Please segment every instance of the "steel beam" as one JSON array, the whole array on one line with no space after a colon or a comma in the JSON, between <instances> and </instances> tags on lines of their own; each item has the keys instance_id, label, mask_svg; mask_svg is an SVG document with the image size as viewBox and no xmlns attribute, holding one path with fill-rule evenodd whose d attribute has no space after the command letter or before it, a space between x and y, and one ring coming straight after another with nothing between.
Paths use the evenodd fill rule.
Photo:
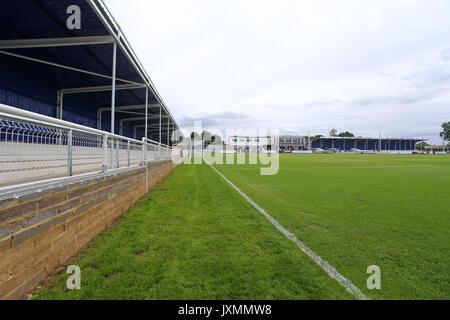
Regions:
<instances>
[{"instance_id":1,"label":"steel beam","mask_svg":"<svg viewBox=\"0 0 450 320\"><path fill-rule=\"evenodd\" d=\"M155 125L148 125L147 130L148 133L155 132L157 133L159 131L159 127L158 124L153 124ZM137 126L133 126L134 138L136 138L137 134L137 129L144 128L145 128L145 125L135 125Z\"/></svg>"},{"instance_id":2,"label":"steel beam","mask_svg":"<svg viewBox=\"0 0 450 320\"><path fill-rule=\"evenodd\" d=\"M147 107L144 105L131 105L127 106L119 106L115 108L115 112L124 112L128 110L140 109L144 109ZM112 107L106 107L98 109L97 110L97 125L98 129L101 129L102 121L102 116L103 112L111 111ZM148 105L148 108L160 107L160 105L158 104L152 104ZM134 113L137 114L139 113Z\"/></svg>"},{"instance_id":3,"label":"steel beam","mask_svg":"<svg viewBox=\"0 0 450 320\"><path fill-rule=\"evenodd\" d=\"M94 86L90 87L70 88L68 88L59 90L64 94L71 94L86 93L95 92L110 91L112 90L112 86ZM124 90L137 89L144 88L147 86L144 84L122 84L120 85L116 85L115 89L118 90Z\"/></svg>"},{"instance_id":4,"label":"steel beam","mask_svg":"<svg viewBox=\"0 0 450 320\"><path fill-rule=\"evenodd\" d=\"M159 117L156 115L152 115L145 117L141 117L125 118L120 120L119 130L119 134L122 135L123 135L123 126L124 122L128 122L139 121L144 120L145 121L148 119L156 119Z\"/></svg>"},{"instance_id":5,"label":"steel beam","mask_svg":"<svg viewBox=\"0 0 450 320\"><path fill-rule=\"evenodd\" d=\"M1 40L0 41L0 49L12 49L35 48L53 47L72 46L89 45L110 44L114 42L114 38L111 36L87 36L83 37L74 37L52 38L28 39Z\"/></svg>"},{"instance_id":6,"label":"steel beam","mask_svg":"<svg viewBox=\"0 0 450 320\"><path fill-rule=\"evenodd\" d=\"M40 59L30 57L10 52L2 50L0 50L0 54L2 54L30 61L36 62L53 66L69 70L87 74L104 78L108 79L112 79L112 77L108 75L98 73L85 70L78 68L68 66ZM127 83L140 85L140 83L138 83L124 79L118 78L116 78L116 80Z\"/></svg>"},{"instance_id":7,"label":"steel beam","mask_svg":"<svg viewBox=\"0 0 450 320\"><path fill-rule=\"evenodd\" d=\"M141 105L134 105L122 106L118 106L114 109L117 111L122 110L128 110L141 109L145 109L147 105L143 104ZM111 110L111 107L105 107L98 109L98 110L102 112ZM149 103L148 108L155 108L161 106L158 104L150 104Z\"/></svg>"}]
</instances>

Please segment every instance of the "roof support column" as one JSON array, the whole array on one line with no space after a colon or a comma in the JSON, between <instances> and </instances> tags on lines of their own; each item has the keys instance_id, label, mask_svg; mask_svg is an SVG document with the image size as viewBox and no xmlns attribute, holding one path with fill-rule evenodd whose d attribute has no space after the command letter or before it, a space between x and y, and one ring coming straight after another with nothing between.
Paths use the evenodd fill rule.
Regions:
<instances>
[{"instance_id":1,"label":"roof support column","mask_svg":"<svg viewBox=\"0 0 450 320\"><path fill-rule=\"evenodd\" d=\"M56 114L57 118L62 120L63 101L63 98L64 94L62 90L59 90L57 94L59 96L57 97L58 103L57 110Z\"/></svg>"},{"instance_id":2,"label":"roof support column","mask_svg":"<svg viewBox=\"0 0 450 320\"><path fill-rule=\"evenodd\" d=\"M145 138L148 138L148 132L147 134L148 128L148 87L146 87L146 91L145 104Z\"/></svg>"},{"instance_id":3,"label":"roof support column","mask_svg":"<svg viewBox=\"0 0 450 320\"><path fill-rule=\"evenodd\" d=\"M170 128L170 120L168 117L167 128L167 144L169 147L170 143L170 132L169 134Z\"/></svg>"},{"instance_id":4,"label":"roof support column","mask_svg":"<svg viewBox=\"0 0 450 320\"><path fill-rule=\"evenodd\" d=\"M308 149L310 152L311 148L311 135L309 130L308 135Z\"/></svg>"},{"instance_id":5,"label":"roof support column","mask_svg":"<svg viewBox=\"0 0 450 320\"><path fill-rule=\"evenodd\" d=\"M380 131L379 138L379 150L381 153L382 149L382 142L381 133Z\"/></svg>"},{"instance_id":6,"label":"roof support column","mask_svg":"<svg viewBox=\"0 0 450 320\"><path fill-rule=\"evenodd\" d=\"M101 130L101 115L102 113L100 109L97 109L97 129L100 130Z\"/></svg>"},{"instance_id":7,"label":"roof support column","mask_svg":"<svg viewBox=\"0 0 450 320\"><path fill-rule=\"evenodd\" d=\"M111 133L113 133L114 135L115 117L115 96L116 76L116 64L117 48L117 44L114 40L113 47L113 55L112 76L112 86L111 107Z\"/></svg>"},{"instance_id":8,"label":"roof support column","mask_svg":"<svg viewBox=\"0 0 450 320\"><path fill-rule=\"evenodd\" d=\"M116 65L117 45L115 41L113 44L113 55L112 76L112 85L111 106L111 133L114 134L115 130L115 96L116 74ZM115 140L111 139L111 143L110 164L111 168L114 168L113 155L114 145L114 141Z\"/></svg>"},{"instance_id":9,"label":"roof support column","mask_svg":"<svg viewBox=\"0 0 450 320\"><path fill-rule=\"evenodd\" d=\"M169 154L170 137L169 130L170 119L168 116L167 129L167 145L166 149L167 147L166 160Z\"/></svg>"},{"instance_id":10,"label":"roof support column","mask_svg":"<svg viewBox=\"0 0 450 320\"><path fill-rule=\"evenodd\" d=\"M161 131L162 127L162 107L160 104L159 112L160 110L159 115L159 142L162 143Z\"/></svg>"},{"instance_id":11,"label":"roof support column","mask_svg":"<svg viewBox=\"0 0 450 320\"><path fill-rule=\"evenodd\" d=\"M176 141L175 132L175 125L173 122L172 127L172 132L173 138L173 142L178 142Z\"/></svg>"}]
</instances>

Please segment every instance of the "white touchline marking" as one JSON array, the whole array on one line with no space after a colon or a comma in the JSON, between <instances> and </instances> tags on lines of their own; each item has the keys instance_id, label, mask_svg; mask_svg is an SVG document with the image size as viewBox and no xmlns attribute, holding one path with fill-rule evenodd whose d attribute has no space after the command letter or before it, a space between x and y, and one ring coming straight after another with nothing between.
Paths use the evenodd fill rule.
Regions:
<instances>
[{"instance_id":1,"label":"white touchline marking","mask_svg":"<svg viewBox=\"0 0 450 320\"><path fill-rule=\"evenodd\" d=\"M348 279L339 273L336 269L310 249L301 241L297 239L295 235L291 233L262 208L244 193L228 179L219 171L206 160L203 160L216 172L227 182L244 198L256 209L263 215L282 233L289 239L293 242L307 255L328 274L331 278L335 279L338 283L345 287L347 291L360 300L370 300L370 298L361 292L361 290L357 287Z\"/></svg>"}]
</instances>

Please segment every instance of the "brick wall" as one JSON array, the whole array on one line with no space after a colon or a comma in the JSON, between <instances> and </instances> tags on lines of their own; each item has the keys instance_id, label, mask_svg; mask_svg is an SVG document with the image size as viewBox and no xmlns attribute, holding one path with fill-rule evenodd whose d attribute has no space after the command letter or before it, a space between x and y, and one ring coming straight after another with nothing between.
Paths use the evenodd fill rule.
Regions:
<instances>
[{"instance_id":1,"label":"brick wall","mask_svg":"<svg viewBox=\"0 0 450 320\"><path fill-rule=\"evenodd\" d=\"M119 173L92 177L76 183L69 183L50 188L35 191L14 199L0 201L0 299L18 299L31 290L59 266L64 264L78 251L87 245L93 237L102 231L146 193L146 168L135 169ZM177 166L171 160L148 164L148 185L149 189L159 182Z\"/></svg>"}]
</instances>

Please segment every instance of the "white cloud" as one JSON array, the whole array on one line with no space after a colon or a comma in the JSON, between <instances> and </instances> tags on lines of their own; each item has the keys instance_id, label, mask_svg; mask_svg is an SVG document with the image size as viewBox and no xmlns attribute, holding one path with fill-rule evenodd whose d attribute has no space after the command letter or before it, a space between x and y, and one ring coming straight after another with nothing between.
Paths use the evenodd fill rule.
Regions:
<instances>
[{"instance_id":1,"label":"white cloud","mask_svg":"<svg viewBox=\"0 0 450 320\"><path fill-rule=\"evenodd\" d=\"M450 81L450 1L398 0L394 1L326 0L304 1L294 0L266 1L173 0L159 1L129 0L105 0L109 6L175 117L182 124L197 118L221 128L244 126L255 128L277 128L294 133L304 134L308 131L325 134L333 127L354 132L359 135L378 135L426 137L437 143L441 122L450 120L450 95L446 92Z\"/></svg>"}]
</instances>

